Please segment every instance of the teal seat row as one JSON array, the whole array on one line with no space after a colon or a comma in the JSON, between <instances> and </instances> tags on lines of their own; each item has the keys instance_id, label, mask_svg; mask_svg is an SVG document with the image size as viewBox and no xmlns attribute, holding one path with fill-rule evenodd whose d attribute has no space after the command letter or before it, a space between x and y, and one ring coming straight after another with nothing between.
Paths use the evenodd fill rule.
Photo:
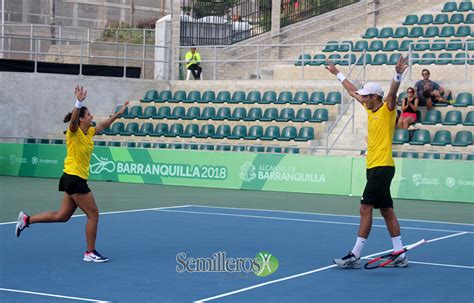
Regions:
<instances>
[{"instance_id":1,"label":"teal seat row","mask_svg":"<svg viewBox=\"0 0 474 303\"><path fill-rule=\"evenodd\" d=\"M421 153L410 151L406 151L404 152L393 152L393 156L396 157L418 159L422 157L424 159L442 159L441 153L433 152L429 152ZM462 154L458 153L446 153L443 159L448 160L462 160ZM474 160L474 154L471 154L467 155L466 160L470 160L470 161ZM422 154L422 156L419 155Z\"/></svg>"},{"instance_id":2,"label":"teal seat row","mask_svg":"<svg viewBox=\"0 0 474 303\"><path fill-rule=\"evenodd\" d=\"M462 121L462 115L460 111L454 110L448 111L443 119L440 111L436 110L429 110L426 114L422 121L422 125L434 125L438 124L447 125L457 125L462 124L465 126L474 126L474 111L471 111L466 114L464 121Z\"/></svg>"},{"instance_id":3,"label":"teal seat row","mask_svg":"<svg viewBox=\"0 0 474 303\"><path fill-rule=\"evenodd\" d=\"M396 129L394 135L393 140L393 144L403 144L408 143L411 145L421 145L430 144L433 146L441 146L450 145L454 146L465 147L473 144L473 137L472 132L468 131L460 131L456 133L454 140L452 140L451 136L451 132L444 130L438 130L433 137L433 139L431 142L430 133L428 130L421 129L414 131L412 138L410 140L409 131L405 129Z\"/></svg>"},{"instance_id":4,"label":"teal seat row","mask_svg":"<svg viewBox=\"0 0 474 303\"><path fill-rule=\"evenodd\" d=\"M471 1L467 0L469 1L463 1L458 3L453 1L449 2L446 2L443 7L442 12L456 12L454 11L463 12L471 11L473 10L473 6Z\"/></svg>"},{"instance_id":5,"label":"teal seat row","mask_svg":"<svg viewBox=\"0 0 474 303\"><path fill-rule=\"evenodd\" d=\"M434 26L428 26L426 29L421 26L415 26L410 28L406 27L396 27L398 28L387 27L383 28L379 31L376 27L371 27L367 28L365 34L361 37L365 39L382 38L415 38L426 37L424 38L433 37L468 37L472 35L471 25L461 25L456 28L452 25L440 26L432 25Z\"/></svg>"},{"instance_id":6,"label":"teal seat row","mask_svg":"<svg viewBox=\"0 0 474 303\"><path fill-rule=\"evenodd\" d=\"M474 24L474 13L469 13L465 16L460 13L455 13L450 15L444 13L435 15L431 14L424 14L419 17L416 15L407 15L402 25L415 25L444 24L463 24L461 23L470 24Z\"/></svg>"}]
</instances>

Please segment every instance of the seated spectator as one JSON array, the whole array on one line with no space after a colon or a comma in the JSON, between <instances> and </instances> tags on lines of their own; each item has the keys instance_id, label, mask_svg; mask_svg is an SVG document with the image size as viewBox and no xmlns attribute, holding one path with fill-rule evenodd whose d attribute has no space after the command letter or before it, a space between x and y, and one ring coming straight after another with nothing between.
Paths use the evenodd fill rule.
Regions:
<instances>
[{"instance_id":1,"label":"seated spectator","mask_svg":"<svg viewBox=\"0 0 474 303\"><path fill-rule=\"evenodd\" d=\"M185 56L186 64L186 68L191 71L193 76L195 80L200 80L202 71L202 68L198 65L200 65L201 58L200 54L196 51L196 48L193 43L190 49L190 50Z\"/></svg>"},{"instance_id":2,"label":"seated spectator","mask_svg":"<svg viewBox=\"0 0 474 303\"><path fill-rule=\"evenodd\" d=\"M446 90L437 83L429 79L430 73L428 69L422 69L422 75L423 79L416 82L415 85L416 94L419 102L419 106L426 106L428 110L432 110L431 109L435 103L450 103L449 99L452 99L451 91Z\"/></svg>"},{"instance_id":3,"label":"seated spectator","mask_svg":"<svg viewBox=\"0 0 474 303\"><path fill-rule=\"evenodd\" d=\"M416 123L417 119L417 115L416 114L418 106L419 101L415 93L415 89L412 87L407 88L407 97L402 100L402 112L398 120L397 128L408 129L411 124Z\"/></svg>"}]
</instances>

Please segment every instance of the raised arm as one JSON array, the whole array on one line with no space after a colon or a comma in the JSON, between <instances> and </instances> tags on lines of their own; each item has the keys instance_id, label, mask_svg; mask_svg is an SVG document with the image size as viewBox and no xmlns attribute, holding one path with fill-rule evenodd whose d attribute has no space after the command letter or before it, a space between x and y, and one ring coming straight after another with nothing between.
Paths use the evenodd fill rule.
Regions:
<instances>
[{"instance_id":1,"label":"raised arm","mask_svg":"<svg viewBox=\"0 0 474 303\"><path fill-rule=\"evenodd\" d=\"M336 75L337 79L341 82L343 86L350 95L351 96L355 99L362 104L362 100L361 96L356 93L358 89L357 88L354 84L343 75L335 66L335 65L328 60L326 60L327 64L326 69L333 74Z\"/></svg>"},{"instance_id":2,"label":"raised arm","mask_svg":"<svg viewBox=\"0 0 474 303\"><path fill-rule=\"evenodd\" d=\"M110 126L121 114L123 114L129 103L129 101L126 101L122 107L121 106L120 110L113 114L112 116L105 120L99 123L98 126L95 127L95 133L97 134L101 132L106 128Z\"/></svg>"},{"instance_id":3,"label":"raised arm","mask_svg":"<svg viewBox=\"0 0 474 303\"><path fill-rule=\"evenodd\" d=\"M87 95L87 91L81 86L77 85L75 88L74 93L77 99L77 101L75 105L75 107L71 113L71 117L69 125L69 130L72 132L76 132L78 128L79 122L79 112L83 105L83 103Z\"/></svg>"},{"instance_id":4,"label":"raised arm","mask_svg":"<svg viewBox=\"0 0 474 303\"><path fill-rule=\"evenodd\" d=\"M407 61L409 60L408 59L402 56L398 61L395 67L396 74L394 78L392 79L390 88L385 100L387 103L388 108L392 111L396 108L397 92L400 86L400 85L402 78L404 72L408 66Z\"/></svg>"}]
</instances>

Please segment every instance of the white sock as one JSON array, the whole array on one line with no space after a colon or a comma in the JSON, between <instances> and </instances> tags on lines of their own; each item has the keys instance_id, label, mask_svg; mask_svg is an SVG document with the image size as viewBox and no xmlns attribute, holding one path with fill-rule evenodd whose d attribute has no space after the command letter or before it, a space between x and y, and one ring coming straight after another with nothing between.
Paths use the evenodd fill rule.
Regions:
<instances>
[{"instance_id":1,"label":"white sock","mask_svg":"<svg viewBox=\"0 0 474 303\"><path fill-rule=\"evenodd\" d=\"M354 247L351 251L355 256L355 257L360 258L360 256L362 252L364 246L367 240L367 239L359 237L358 236Z\"/></svg>"},{"instance_id":2,"label":"white sock","mask_svg":"<svg viewBox=\"0 0 474 303\"><path fill-rule=\"evenodd\" d=\"M396 251L402 250L403 248L402 239L401 241L401 236L396 236L391 238L393 246L393 250ZM399 256L402 258L406 257L405 256L405 254L403 254Z\"/></svg>"}]
</instances>

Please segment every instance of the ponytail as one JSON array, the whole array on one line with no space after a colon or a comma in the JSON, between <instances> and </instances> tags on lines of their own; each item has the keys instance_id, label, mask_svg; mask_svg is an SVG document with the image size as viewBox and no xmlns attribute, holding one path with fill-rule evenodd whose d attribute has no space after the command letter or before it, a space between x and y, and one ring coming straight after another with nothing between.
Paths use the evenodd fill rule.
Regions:
<instances>
[{"instance_id":1,"label":"ponytail","mask_svg":"<svg viewBox=\"0 0 474 303\"><path fill-rule=\"evenodd\" d=\"M79 109L79 118L83 118L87 109L88 108L84 106ZM65 116L63 120L64 123L70 122L72 116L72 112L68 112Z\"/></svg>"}]
</instances>

